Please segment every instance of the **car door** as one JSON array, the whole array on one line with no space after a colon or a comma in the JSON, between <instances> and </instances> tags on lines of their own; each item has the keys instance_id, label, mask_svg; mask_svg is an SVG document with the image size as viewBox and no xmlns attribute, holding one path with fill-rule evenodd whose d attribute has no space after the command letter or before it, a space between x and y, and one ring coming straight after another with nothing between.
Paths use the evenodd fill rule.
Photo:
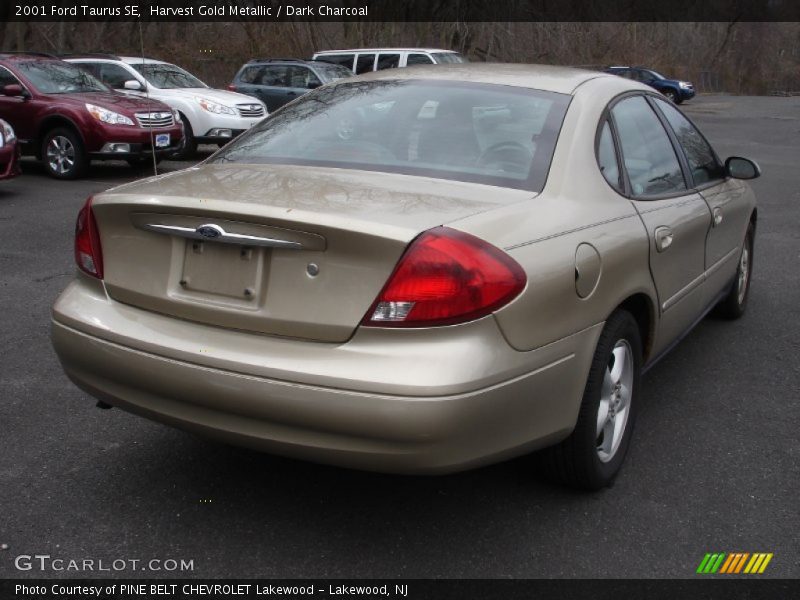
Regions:
<instances>
[{"instance_id":1,"label":"car door","mask_svg":"<svg viewBox=\"0 0 800 600\"><path fill-rule=\"evenodd\" d=\"M693 188L697 190L708 205L712 219L706 242L705 259L707 298L709 303L729 285L737 269L737 261L750 216L751 206L747 196L747 188L742 182L728 177L725 168L708 142L691 121L669 102L654 97L653 102L665 117L674 133L688 165Z\"/></svg>"},{"instance_id":2,"label":"car door","mask_svg":"<svg viewBox=\"0 0 800 600\"><path fill-rule=\"evenodd\" d=\"M322 85L322 83L319 78L309 67L302 65L289 66L288 77L287 102L292 100Z\"/></svg>"},{"instance_id":3,"label":"car door","mask_svg":"<svg viewBox=\"0 0 800 600\"><path fill-rule=\"evenodd\" d=\"M690 327L702 313L704 306L705 245L712 218L703 196L690 188L681 159L663 122L644 93L623 96L611 106L610 115L616 135L624 186L648 233L650 244L649 262L659 301L660 324L653 347L654 355L664 349Z\"/></svg>"},{"instance_id":4,"label":"car door","mask_svg":"<svg viewBox=\"0 0 800 600\"><path fill-rule=\"evenodd\" d=\"M35 114L37 110L37 103L30 98L22 96L7 96L0 93L0 117L10 124L21 141L31 140L35 138ZM7 85L20 85L26 91L27 87L6 67L0 66L0 90Z\"/></svg>"},{"instance_id":5,"label":"car door","mask_svg":"<svg viewBox=\"0 0 800 600\"><path fill-rule=\"evenodd\" d=\"M259 84L262 78L262 74L264 67L261 65L250 65L243 68L233 82L236 92L248 95L264 101Z\"/></svg>"}]
</instances>

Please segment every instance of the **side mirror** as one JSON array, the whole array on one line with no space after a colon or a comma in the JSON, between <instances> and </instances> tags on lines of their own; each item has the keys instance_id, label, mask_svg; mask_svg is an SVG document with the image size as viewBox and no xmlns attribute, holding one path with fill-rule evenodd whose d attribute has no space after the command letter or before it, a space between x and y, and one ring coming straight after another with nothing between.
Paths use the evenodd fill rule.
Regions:
<instances>
[{"instance_id":1,"label":"side mirror","mask_svg":"<svg viewBox=\"0 0 800 600\"><path fill-rule=\"evenodd\" d=\"M135 80L126 80L123 85L123 89L127 90L138 91L142 90L143 86L139 81Z\"/></svg>"},{"instance_id":2,"label":"side mirror","mask_svg":"<svg viewBox=\"0 0 800 600\"><path fill-rule=\"evenodd\" d=\"M322 85L321 83L317 81L313 81L308 83L307 89L315 89L321 86Z\"/></svg>"},{"instance_id":3,"label":"side mirror","mask_svg":"<svg viewBox=\"0 0 800 600\"><path fill-rule=\"evenodd\" d=\"M725 168L728 175L734 178L744 180L755 179L761 175L761 170L757 163L747 158L733 156L725 160Z\"/></svg>"},{"instance_id":4,"label":"side mirror","mask_svg":"<svg viewBox=\"0 0 800 600\"><path fill-rule=\"evenodd\" d=\"M7 96L29 98L31 94L24 88L19 84L8 84L3 87L2 90L3 95Z\"/></svg>"}]
</instances>

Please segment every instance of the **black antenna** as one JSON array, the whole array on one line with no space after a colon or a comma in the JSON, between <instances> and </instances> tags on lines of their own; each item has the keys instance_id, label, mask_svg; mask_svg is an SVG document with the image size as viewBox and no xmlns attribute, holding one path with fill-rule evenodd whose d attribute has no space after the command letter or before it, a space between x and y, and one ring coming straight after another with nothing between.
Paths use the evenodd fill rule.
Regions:
<instances>
[{"instance_id":1,"label":"black antenna","mask_svg":"<svg viewBox=\"0 0 800 600\"><path fill-rule=\"evenodd\" d=\"M153 122L151 119L150 124L149 131L151 146L151 152L154 175L158 175L157 160L155 149L155 144L153 128ZM143 36L141 21L139 21L138 24L140 43L141 56L143 66L145 63ZM148 104L148 112L152 113L152 104L150 103L149 88L146 77L142 76L145 80L145 93ZM146 73L146 68L142 70Z\"/></svg>"}]
</instances>

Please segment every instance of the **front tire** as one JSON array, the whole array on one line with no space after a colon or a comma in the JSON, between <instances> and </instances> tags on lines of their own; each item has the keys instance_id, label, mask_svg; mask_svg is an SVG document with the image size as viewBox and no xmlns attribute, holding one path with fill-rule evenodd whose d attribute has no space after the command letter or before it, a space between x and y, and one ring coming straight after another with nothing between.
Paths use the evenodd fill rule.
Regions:
<instances>
[{"instance_id":1,"label":"front tire","mask_svg":"<svg viewBox=\"0 0 800 600\"><path fill-rule=\"evenodd\" d=\"M642 346L638 323L628 311L618 310L608 319L599 338L587 381L575 428L570 436L559 444L541 452L543 466L550 476L569 486L585 490L596 491L612 485L619 472L629 447L638 407L642 361Z\"/></svg>"},{"instance_id":2,"label":"front tire","mask_svg":"<svg viewBox=\"0 0 800 600\"><path fill-rule=\"evenodd\" d=\"M749 295L753 264L754 230L752 222L748 227L742 248L736 273L735 279L727 296L716 306L715 313L719 316L729 319L738 319L743 315L746 309Z\"/></svg>"},{"instance_id":3,"label":"front tire","mask_svg":"<svg viewBox=\"0 0 800 600\"><path fill-rule=\"evenodd\" d=\"M48 175L58 179L75 179L83 176L88 168L89 160L82 141L75 131L65 127L53 129L45 134L41 148L41 156Z\"/></svg>"},{"instance_id":4,"label":"front tire","mask_svg":"<svg viewBox=\"0 0 800 600\"><path fill-rule=\"evenodd\" d=\"M675 104L679 104L681 102L680 101L677 94L674 90L668 89L663 91L663 95L671 102Z\"/></svg>"},{"instance_id":5,"label":"front tire","mask_svg":"<svg viewBox=\"0 0 800 600\"><path fill-rule=\"evenodd\" d=\"M183 115L181 115L181 120L183 124L184 134L183 139L178 150L171 156L172 159L177 160L190 160L194 158L196 154L198 145L193 133L193 131L188 119Z\"/></svg>"}]
</instances>

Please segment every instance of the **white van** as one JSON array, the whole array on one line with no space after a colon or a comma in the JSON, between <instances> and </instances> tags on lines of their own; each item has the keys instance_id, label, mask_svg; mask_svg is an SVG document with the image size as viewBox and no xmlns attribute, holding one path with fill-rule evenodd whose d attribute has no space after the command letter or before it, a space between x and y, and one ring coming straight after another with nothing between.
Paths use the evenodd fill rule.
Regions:
<instances>
[{"instance_id":1,"label":"white van","mask_svg":"<svg viewBox=\"0 0 800 600\"><path fill-rule=\"evenodd\" d=\"M357 75L372 71L416 65L459 63L469 62L462 55L457 52L449 50L426 48L371 48L365 49L329 50L316 52L312 59L344 66Z\"/></svg>"}]
</instances>

